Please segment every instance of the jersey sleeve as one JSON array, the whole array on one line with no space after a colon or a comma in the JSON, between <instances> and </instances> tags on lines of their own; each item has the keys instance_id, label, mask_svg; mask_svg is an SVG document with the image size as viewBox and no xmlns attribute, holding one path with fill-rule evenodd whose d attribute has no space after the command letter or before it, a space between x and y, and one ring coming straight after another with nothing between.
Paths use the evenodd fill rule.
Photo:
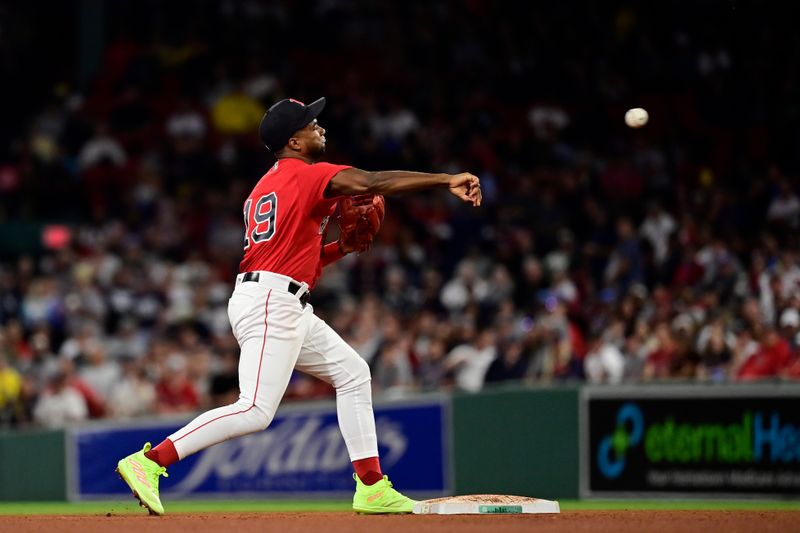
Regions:
<instances>
[{"instance_id":1,"label":"jersey sleeve","mask_svg":"<svg viewBox=\"0 0 800 533\"><path fill-rule=\"evenodd\" d=\"M306 167L304 183L309 195L309 201L312 208L323 207L329 207L338 200L335 198L324 198L324 192L329 182L338 172L348 169L353 167L346 165L336 165L328 163L317 163Z\"/></svg>"}]
</instances>

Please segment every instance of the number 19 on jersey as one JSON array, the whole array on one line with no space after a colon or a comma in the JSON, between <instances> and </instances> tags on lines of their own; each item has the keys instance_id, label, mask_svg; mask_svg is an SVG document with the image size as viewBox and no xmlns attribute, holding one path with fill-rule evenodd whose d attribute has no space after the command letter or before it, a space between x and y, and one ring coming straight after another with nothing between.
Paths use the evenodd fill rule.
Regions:
<instances>
[{"instance_id":1,"label":"number 19 on jersey","mask_svg":"<svg viewBox=\"0 0 800 533\"><path fill-rule=\"evenodd\" d=\"M244 221L245 225L244 248L245 250L249 248L251 243L256 244L270 240L274 236L276 229L276 218L278 205L276 193L272 192L259 198L255 206L253 217L255 224L251 231L250 224L250 212L253 202L252 198L247 200L244 206Z\"/></svg>"}]
</instances>

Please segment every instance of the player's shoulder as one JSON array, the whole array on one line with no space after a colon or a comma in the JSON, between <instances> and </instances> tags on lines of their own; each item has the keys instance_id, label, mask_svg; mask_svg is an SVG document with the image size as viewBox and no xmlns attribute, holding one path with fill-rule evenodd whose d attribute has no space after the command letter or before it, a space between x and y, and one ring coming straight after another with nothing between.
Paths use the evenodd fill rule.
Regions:
<instances>
[{"instance_id":1,"label":"player's shoulder","mask_svg":"<svg viewBox=\"0 0 800 533\"><path fill-rule=\"evenodd\" d=\"M302 167L297 165L293 159L285 158L275 162L269 169L259 180L254 187L250 196L255 197L274 192L281 196L296 196L299 194L298 187L298 179L302 182ZM303 166L307 166L302 160Z\"/></svg>"},{"instance_id":2,"label":"player's shoulder","mask_svg":"<svg viewBox=\"0 0 800 533\"><path fill-rule=\"evenodd\" d=\"M277 160L261 178L260 183L267 181L276 181L272 178L282 178L288 175L297 174L302 168L294 162L299 160L286 158Z\"/></svg>"}]
</instances>

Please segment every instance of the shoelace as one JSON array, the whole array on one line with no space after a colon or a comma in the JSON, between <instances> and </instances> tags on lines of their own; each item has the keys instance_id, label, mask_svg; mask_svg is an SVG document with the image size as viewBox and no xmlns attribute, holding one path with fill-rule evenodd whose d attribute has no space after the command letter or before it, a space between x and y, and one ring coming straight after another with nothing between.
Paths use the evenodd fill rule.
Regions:
<instances>
[{"instance_id":1,"label":"shoelace","mask_svg":"<svg viewBox=\"0 0 800 533\"><path fill-rule=\"evenodd\" d=\"M154 490L157 495L159 494L159 486L158 479L160 475L166 478L170 476L168 474L166 471L166 467L160 467L153 473L152 484L155 488Z\"/></svg>"}]
</instances>

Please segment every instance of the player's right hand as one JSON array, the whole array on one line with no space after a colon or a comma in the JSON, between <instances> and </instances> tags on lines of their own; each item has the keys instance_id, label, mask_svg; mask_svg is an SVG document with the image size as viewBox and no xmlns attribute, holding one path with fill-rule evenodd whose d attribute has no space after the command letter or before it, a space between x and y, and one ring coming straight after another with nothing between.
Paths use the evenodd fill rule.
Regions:
<instances>
[{"instance_id":1,"label":"player's right hand","mask_svg":"<svg viewBox=\"0 0 800 533\"><path fill-rule=\"evenodd\" d=\"M459 173L461 174L451 175L449 185L450 192L462 200L476 207L481 206L482 192L480 188L480 181L478 177L469 173Z\"/></svg>"}]
</instances>

